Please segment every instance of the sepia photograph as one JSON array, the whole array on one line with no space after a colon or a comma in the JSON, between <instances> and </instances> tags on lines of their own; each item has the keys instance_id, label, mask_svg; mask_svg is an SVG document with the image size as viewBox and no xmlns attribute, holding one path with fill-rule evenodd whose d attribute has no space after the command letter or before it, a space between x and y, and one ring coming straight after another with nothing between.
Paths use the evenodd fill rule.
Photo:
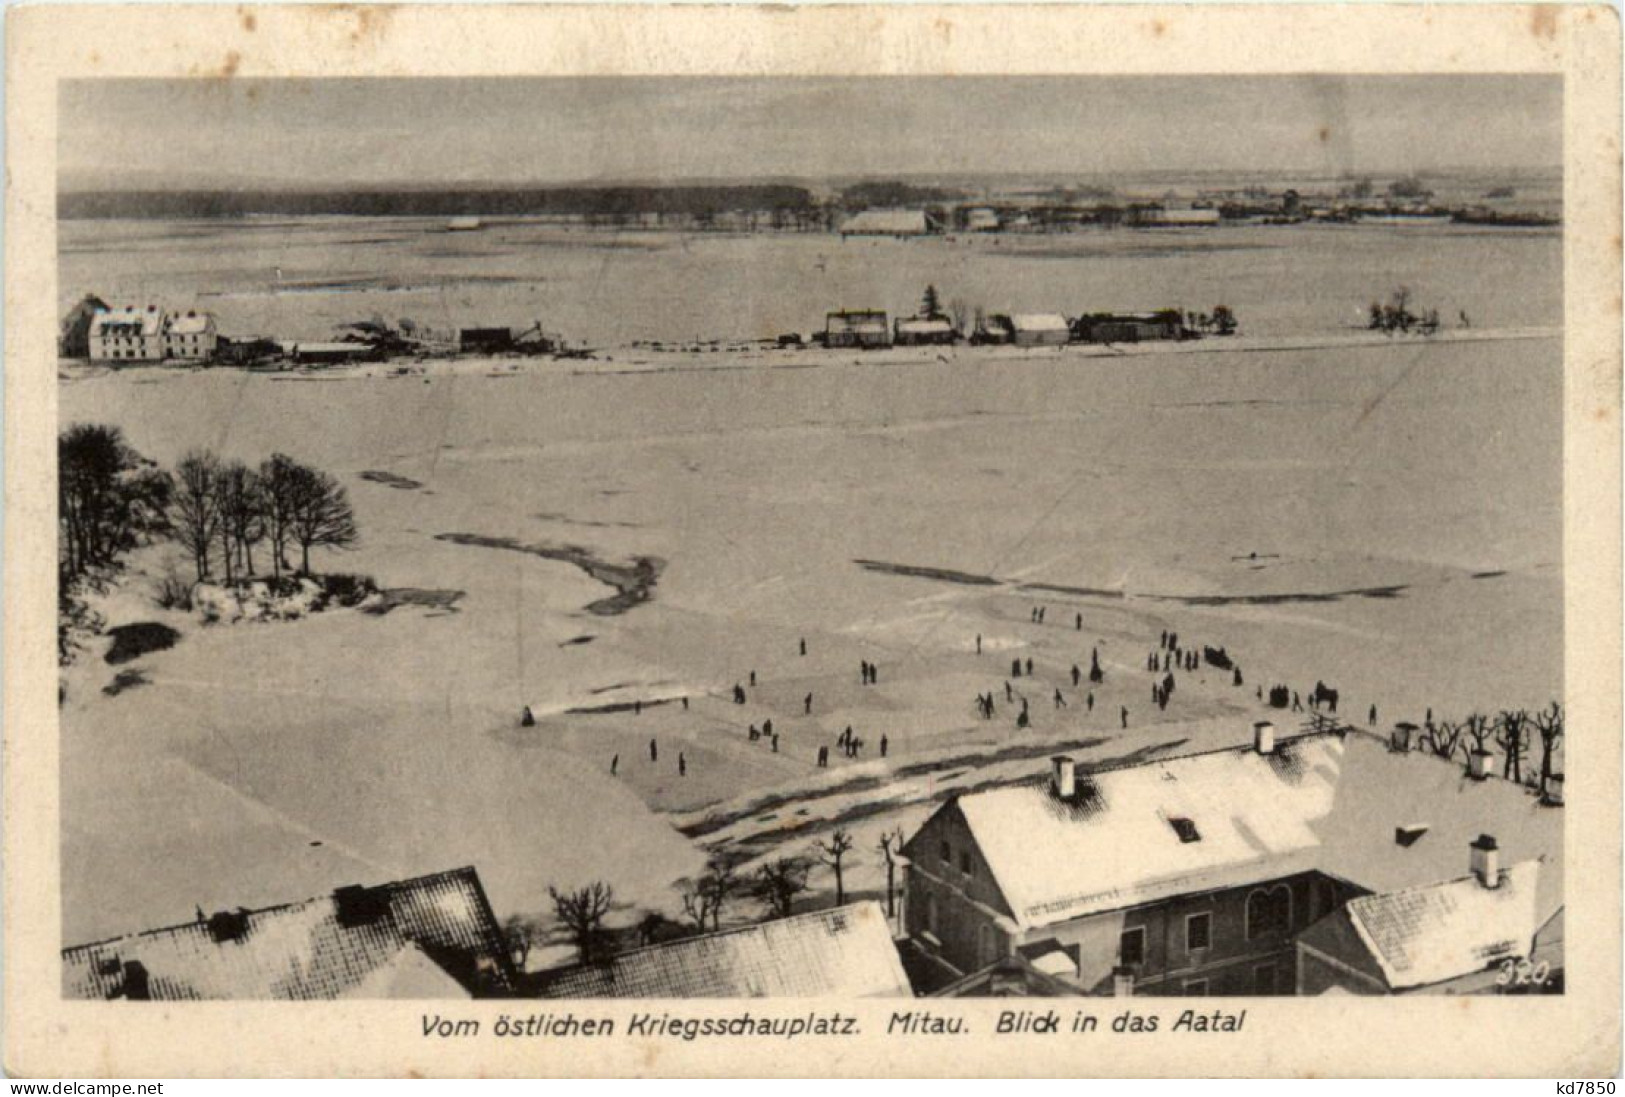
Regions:
<instances>
[{"instance_id":1,"label":"sepia photograph","mask_svg":"<svg viewBox=\"0 0 1625 1097\"><path fill-rule=\"evenodd\" d=\"M814 1000L876 1000L864 1038L1113 1031L1216 1036L1257 1031L1261 999L1563 998L1575 809L1618 820L1617 725L1567 726L1576 668L1566 357L1576 186L1566 162L1564 71L1282 72L369 74L75 75L54 81L54 237L34 275L53 288L55 508L55 899L60 999L133 1015L183 1002L398 1002L420 1042L489 1033L488 1000L534 1037L776 1037L857 1035ZM804 1000L741 1015L679 1012L687 1000ZM1041 999L1014 1011L955 1012L955 999ZM662 1003L656 1011L604 1013L615 998Z\"/></svg>"}]
</instances>

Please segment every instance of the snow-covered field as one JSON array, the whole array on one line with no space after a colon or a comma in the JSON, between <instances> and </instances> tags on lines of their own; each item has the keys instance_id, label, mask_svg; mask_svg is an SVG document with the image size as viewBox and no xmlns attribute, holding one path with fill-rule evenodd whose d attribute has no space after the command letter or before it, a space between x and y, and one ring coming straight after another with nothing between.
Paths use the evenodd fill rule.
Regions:
<instances>
[{"instance_id":1,"label":"snow-covered field","mask_svg":"<svg viewBox=\"0 0 1625 1097\"><path fill-rule=\"evenodd\" d=\"M449 370L395 377L138 370L64 380L60 421L116 422L139 451L167 464L195 445L256 461L279 449L335 473L350 489L364 538L355 553L320 556L317 569L368 572L384 587L464 591L451 610L407 604L381 616L347 609L292 622L205 627L153 608L137 573L110 604L109 623L166 620L185 630L176 647L138 660L151 683L104 696L114 671L93 651L70 670L62 714L64 934L69 943L191 919L194 907L255 906L464 863L477 865L499 914L543 909L547 889L606 877L631 905L674 907L669 884L704 858L674 822L718 839L803 848L821 818L863 818L859 887L877 876L869 830L915 820L941 789L1039 771L1053 742L1074 744L1079 758L1116 758L1165 744L1238 742L1259 711L1255 685L1336 686L1356 723L1376 704L1381 721L1549 703L1562 686L1561 340L1550 336L1210 354L954 354L947 361L813 354L800 357L613 353L617 361ZM1183 676L1166 713L1153 711L1144 659L1162 629L1228 649L1247 677L1242 690L1210 671ZM616 593L580 565L659 561L649 600L608 616L585 608ZM1031 657L1037 676L1011 681L1030 698L1034 728L1017 732L1003 692L1012 659ZM1557 324L1553 273L1538 276L1512 324ZM815 752L850 724L868 743L863 758L815 768ZM1108 673L1091 714L1068 675L1094 648ZM745 731L769 718L782 739L777 755ZM992 689L1000 705L994 722L979 720L972 699ZM874 564L961 572L958 578L902 573ZM879 666L878 685L859 684L860 659ZM570 713L643 700L644 710Z\"/></svg>"}]
</instances>

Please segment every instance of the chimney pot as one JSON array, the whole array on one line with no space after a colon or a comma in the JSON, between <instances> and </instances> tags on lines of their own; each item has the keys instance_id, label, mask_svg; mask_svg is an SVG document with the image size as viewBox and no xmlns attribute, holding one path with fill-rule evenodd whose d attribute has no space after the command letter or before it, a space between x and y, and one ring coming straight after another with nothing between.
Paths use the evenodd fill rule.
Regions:
<instances>
[{"instance_id":1,"label":"chimney pot","mask_svg":"<svg viewBox=\"0 0 1625 1097\"><path fill-rule=\"evenodd\" d=\"M1271 721L1258 721L1253 726L1253 741L1255 750L1260 754L1272 754L1275 749L1275 727Z\"/></svg>"},{"instance_id":2,"label":"chimney pot","mask_svg":"<svg viewBox=\"0 0 1625 1097\"><path fill-rule=\"evenodd\" d=\"M1469 774L1472 779L1480 781L1487 779L1490 775L1494 755L1488 751L1471 751L1469 755Z\"/></svg>"},{"instance_id":3,"label":"chimney pot","mask_svg":"<svg viewBox=\"0 0 1625 1097\"><path fill-rule=\"evenodd\" d=\"M1069 801L1074 798L1076 790L1075 766L1072 758L1068 756L1056 756L1052 758L1053 776L1053 791L1060 800Z\"/></svg>"},{"instance_id":4,"label":"chimney pot","mask_svg":"<svg viewBox=\"0 0 1625 1097\"><path fill-rule=\"evenodd\" d=\"M1470 869L1481 885L1489 889L1498 888L1500 875L1499 869L1498 844L1493 836L1482 834L1470 844Z\"/></svg>"}]
</instances>

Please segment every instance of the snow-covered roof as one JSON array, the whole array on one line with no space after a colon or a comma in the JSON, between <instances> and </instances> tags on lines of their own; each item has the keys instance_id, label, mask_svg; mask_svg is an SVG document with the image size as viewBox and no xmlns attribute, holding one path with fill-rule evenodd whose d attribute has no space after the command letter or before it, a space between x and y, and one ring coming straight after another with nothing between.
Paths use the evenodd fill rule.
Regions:
<instances>
[{"instance_id":1,"label":"snow-covered roof","mask_svg":"<svg viewBox=\"0 0 1625 1097\"><path fill-rule=\"evenodd\" d=\"M1284 743L1270 756L1248 749L1222 751L1079 776L1078 793L1070 802L1055 797L1048 782L993 790L960 798L958 805L1017 922L1025 928L1049 925L1094 912L1131 906L1182 893L1255 882L1284 875L1283 866L1309 867L1320 841L1312 824L1331 813L1343 744L1335 737L1317 737ZM1200 838L1187 842L1173 823L1189 819Z\"/></svg>"},{"instance_id":2,"label":"snow-covered roof","mask_svg":"<svg viewBox=\"0 0 1625 1097\"><path fill-rule=\"evenodd\" d=\"M1020 314L1009 316L1014 331L1069 331L1069 325L1064 317L1056 314Z\"/></svg>"},{"instance_id":3,"label":"snow-covered roof","mask_svg":"<svg viewBox=\"0 0 1625 1097\"><path fill-rule=\"evenodd\" d=\"M349 889L282 906L217 914L211 918L63 950L64 997L90 1000L130 995L133 966L145 976L147 997L158 1000L328 999L360 995L420 993L430 984L415 959L401 960L400 953L421 947L463 988L485 979L506 986L508 966L505 943L474 869L469 867L375 887Z\"/></svg>"},{"instance_id":4,"label":"snow-covered roof","mask_svg":"<svg viewBox=\"0 0 1625 1097\"><path fill-rule=\"evenodd\" d=\"M104 334L127 334L145 336L162 334L167 313L155 306L140 307L128 306L122 308L94 313L89 331L92 336Z\"/></svg>"},{"instance_id":5,"label":"snow-covered roof","mask_svg":"<svg viewBox=\"0 0 1625 1097\"><path fill-rule=\"evenodd\" d=\"M1391 989L1403 989L1434 984L1481 971L1504 958L1529 956L1537 928L1535 913L1540 862L1527 861L1500 872L1498 887L1488 888L1472 875L1433 884L1357 898L1348 902L1345 915Z\"/></svg>"},{"instance_id":6,"label":"snow-covered roof","mask_svg":"<svg viewBox=\"0 0 1625 1097\"><path fill-rule=\"evenodd\" d=\"M181 335L200 334L205 334L213 329L214 323L213 315L206 312L189 312L182 314L177 314L170 320L169 331L173 334Z\"/></svg>"},{"instance_id":7,"label":"snow-covered roof","mask_svg":"<svg viewBox=\"0 0 1625 1097\"><path fill-rule=\"evenodd\" d=\"M1049 779L966 795L945 806L960 811L1016 921L1024 930L1200 890L1243 885L1314 869L1380 893L1456 878L1467 863L1469 843L1479 834L1494 835L1508 861L1542 859L1535 908L1543 922L1562 906L1563 811L1544 806L1525 787L1498 779L1471 781L1462 766L1421 753L1394 753L1375 735L1353 732L1282 736L1272 754L1259 754L1251 745L1077 775L1078 795L1064 802L1053 793ZM1408 827L1408 845L1397 841L1398 827Z\"/></svg>"},{"instance_id":8,"label":"snow-covered roof","mask_svg":"<svg viewBox=\"0 0 1625 1097\"><path fill-rule=\"evenodd\" d=\"M877 902L870 900L778 920L659 944L620 954L607 963L582 965L541 975L538 992L541 997L642 998L860 997L912 997L912 991L884 915Z\"/></svg>"},{"instance_id":9,"label":"snow-covered roof","mask_svg":"<svg viewBox=\"0 0 1625 1097\"><path fill-rule=\"evenodd\" d=\"M886 332L887 313L879 310L843 310L827 314L827 329L831 331L874 331L882 333Z\"/></svg>"},{"instance_id":10,"label":"snow-covered roof","mask_svg":"<svg viewBox=\"0 0 1625 1097\"><path fill-rule=\"evenodd\" d=\"M863 211L855 215L842 224L840 232L851 234L902 235L924 234L929 230L926 215L923 210L898 210L876 209Z\"/></svg>"},{"instance_id":11,"label":"snow-covered roof","mask_svg":"<svg viewBox=\"0 0 1625 1097\"><path fill-rule=\"evenodd\" d=\"M949 320L941 319L906 318L897 320L896 329L899 333L914 334L938 334L951 333L953 329Z\"/></svg>"}]
</instances>

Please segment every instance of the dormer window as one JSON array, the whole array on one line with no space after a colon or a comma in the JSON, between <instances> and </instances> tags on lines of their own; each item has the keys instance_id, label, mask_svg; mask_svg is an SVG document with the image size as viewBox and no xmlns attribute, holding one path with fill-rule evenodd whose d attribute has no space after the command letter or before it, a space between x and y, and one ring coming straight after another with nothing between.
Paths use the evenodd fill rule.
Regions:
<instances>
[{"instance_id":1,"label":"dormer window","mask_svg":"<svg viewBox=\"0 0 1625 1097\"><path fill-rule=\"evenodd\" d=\"M1170 818L1169 822L1181 842L1187 844L1201 841L1201 836L1193 820L1181 817Z\"/></svg>"}]
</instances>

